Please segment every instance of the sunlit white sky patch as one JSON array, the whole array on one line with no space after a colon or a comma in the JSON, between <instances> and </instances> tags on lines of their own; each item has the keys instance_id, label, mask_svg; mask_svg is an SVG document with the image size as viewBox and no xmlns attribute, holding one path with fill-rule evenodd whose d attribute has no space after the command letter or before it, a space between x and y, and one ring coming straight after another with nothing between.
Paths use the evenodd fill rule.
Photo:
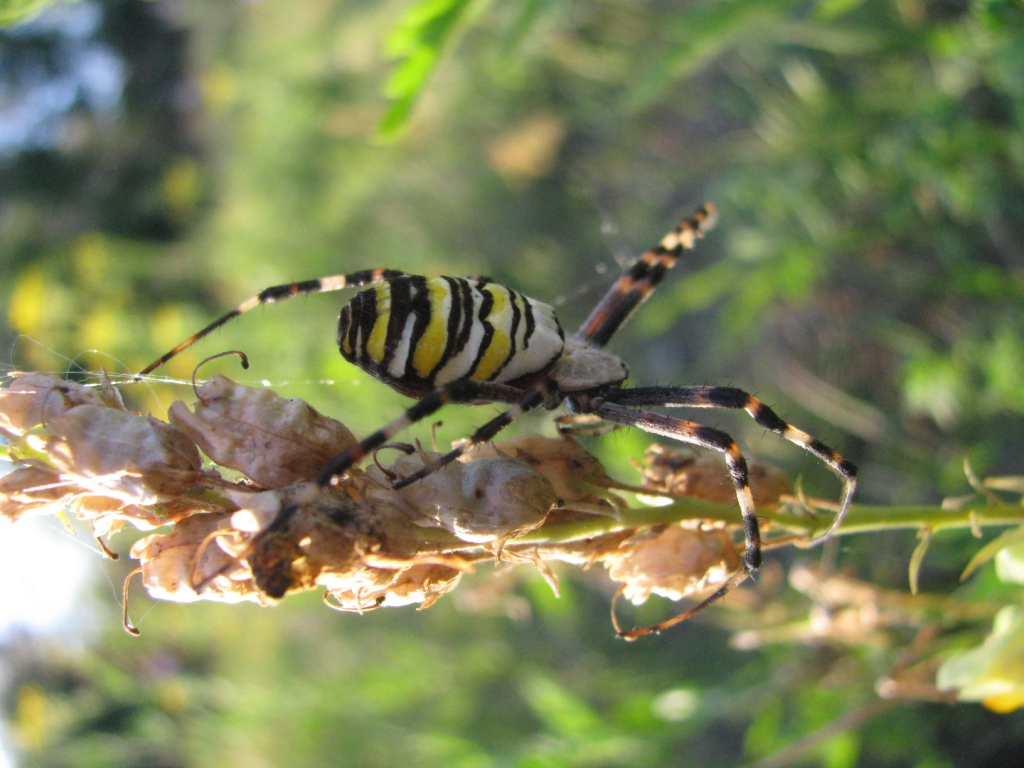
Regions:
<instances>
[{"instance_id":1,"label":"sunlit white sky patch","mask_svg":"<svg viewBox=\"0 0 1024 768\"><path fill-rule=\"evenodd\" d=\"M75 607L80 603L82 589L91 575L97 572L97 558L77 540L61 528L58 520L30 519L0 526L0 584L4 585L3 598L0 602L0 644L9 639L13 633L52 634L69 630L80 620Z\"/></svg>"},{"instance_id":2,"label":"sunlit white sky patch","mask_svg":"<svg viewBox=\"0 0 1024 768\"><path fill-rule=\"evenodd\" d=\"M84 541L65 530L57 518L27 518L14 524L0 523L0 582L3 586L3 594L0 598L0 645L17 636L46 636L65 644L72 639L80 643L89 624L83 609L82 601L91 580L99 571L97 553L89 547L90 542ZM8 736L0 729L0 768L12 768L16 765L9 747ZM12 468L9 463L0 461L0 477Z\"/></svg>"}]
</instances>

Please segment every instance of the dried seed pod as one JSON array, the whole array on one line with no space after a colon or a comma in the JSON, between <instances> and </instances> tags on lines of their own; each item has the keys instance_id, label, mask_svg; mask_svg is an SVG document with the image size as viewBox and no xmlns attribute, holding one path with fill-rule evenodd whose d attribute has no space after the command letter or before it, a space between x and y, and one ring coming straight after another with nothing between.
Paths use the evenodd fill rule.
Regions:
<instances>
[{"instance_id":1,"label":"dried seed pod","mask_svg":"<svg viewBox=\"0 0 1024 768\"><path fill-rule=\"evenodd\" d=\"M584 450L580 444L568 436L546 437L535 435L524 435L516 438L477 445L467 451L463 460L470 461L484 457L507 457L525 463L548 479L558 500L559 507L591 514L613 515L626 504L608 490L615 488L628 488L608 476L599 461ZM562 509L557 510L560 522L567 518Z\"/></svg>"},{"instance_id":2,"label":"dried seed pod","mask_svg":"<svg viewBox=\"0 0 1024 768\"><path fill-rule=\"evenodd\" d=\"M181 602L208 600L232 603L241 601L268 602L255 586L249 568L218 544L233 536L230 513L209 513L193 516L178 522L170 533L150 535L136 542L131 549L130 556L141 561L144 585L151 598Z\"/></svg>"},{"instance_id":3,"label":"dried seed pod","mask_svg":"<svg viewBox=\"0 0 1024 768\"><path fill-rule=\"evenodd\" d=\"M94 534L100 538L118 532L126 522L141 530L152 530L184 519L194 514L208 511L205 506L188 497L178 497L161 504L148 506L140 506L136 504L125 504L120 498L83 492L74 498L71 507L76 517L90 524Z\"/></svg>"},{"instance_id":4,"label":"dried seed pod","mask_svg":"<svg viewBox=\"0 0 1024 768\"><path fill-rule=\"evenodd\" d=\"M0 517L13 522L25 514L33 511L39 514L55 512L63 508L69 490L66 483L61 480L59 471L53 468L31 464L17 468L0 478Z\"/></svg>"},{"instance_id":5,"label":"dried seed pod","mask_svg":"<svg viewBox=\"0 0 1024 768\"><path fill-rule=\"evenodd\" d=\"M736 492L724 463L718 456L705 454L693 449L669 447L653 443L646 452L643 461L643 487L657 492L674 496L688 496L728 504L735 503ZM749 482L756 507L767 508L777 505L781 495L791 493L791 487L786 477L780 470L760 462L752 461L748 463ZM665 503L663 497L638 496L643 502L656 505Z\"/></svg>"},{"instance_id":6,"label":"dried seed pod","mask_svg":"<svg viewBox=\"0 0 1024 768\"><path fill-rule=\"evenodd\" d=\"M621 545L635 535L635 529L625 529L578 540L546 545L542 544L535 546L536 555L543 560L555 560L586 568L608 557L619 553Z\"/></svg>"},{"instance_id":7,"label":"dried seed pod","mask_svg":"<svg viewBox=\"0 0 1024 768\"><path fill-rule=\"evenodd\" d=\"M397 607L420 603L422 608L429 607L441 596L454 588L461 577L463 569L432 561L420 562L414 560L399 570L389 570L378 568L367 568L351 575L344 586L338 586L328 591L329 605L339 610L361 612L379 607Z\"/></svg>"},{"instance_id":8,"label":"dried seed pod","mask_svg":"<svg viewBox=\"0 0 1024 768\"><path fill-rule=\"evenodd\" d=\"M672 525L663 529L641 533L623 544L618 553L607 557L605 561L612 579L624 583L623 595L635 604L642 604L653 593L676 600L724 583L740 566L739 552L728 534L720 530L694 530Z\"/></svg>"},{"instance_id":9,"label":"dried seed pod","mask_svg":"<svg viewBox=\"0 0 1024 768\"><path fill-rule=\"evenodd\" d=\"M232 527L249 535L251 543L238 550L251 569L257 586L268 598L278 598L289 592L324 586L330 598L328 604L340 610L365 611L382 605L393 606L421 603L426 607L455 586L461 573L468 569L467 562L455 555L420 554L424 530L411 520L408 513L380 498L352 498L344 489L300 482L286 488L254 494L230 493L242 508L232 516Z\"/></svg>"},{"instance_id":10,"label":"dried seed pod","mask_svg":"<svg viewBox=\"0 0 1024 768\"><path fill-rule=\"evenodd\" d=\"M367 498L379 500L402 510L415 522L440 526L467 542L485 543L512 538L540 526L557 498L551 483L541 474L522 462L509 458L477 458L449 464L408 486L395 490L390 487L392 481L408 477L441 455L420 449L416 454L399 456L388 471L392 477L388 477L376 466L367 473L381 484L380 488L367 488Z\"/></svg>"},{"instance_id":11,"label":"dried seed pod","mask_svg":"<svg viewBox=\"0 0 1024 768\"><path fill-rule=\"evenodd\" d=\"M116 498L127 504L151 505L185 494L198 481L201 459L195 444L181 431L152 417L145 417L98 405L79 405L49 421L45 441L45 452L65 476L91 492Z\"/></svg>"},{"instance_id":12,"label":"dried seed pod","mask_svg":"<svg viewBox=\"0 0 1024 768\"><path fill-rule=\"evenodd\" d=\"M327 462L358 441L344 424L321 414L302 400L284 398L268 389L242 386L222 375L215 375L197 390L198 400L192 412L181 400L172 404L168 413L170 422L188 434L215 463L238 470L258 484L271 489L301 481L314 479Z\"/></svg>"},{"instance_id":13,"label":"dried seed pod","mask_svg":"<svg viewBox=\"0 0 1024 768\"><path fill-rule=\"evenodd\" d=\"M347 587L365 569L364 556L375 553L397 561L415 557L420 541L416 528L402 512L379 500L355 500L338 487L321 487L313 483L300 483L281 489L254 494L247 500L241 498L242 494L231 494L243 506L232 518L232 525L251 536L251 545L246 548L244 556L252 570L257 585L268 597L279 598L287 592L323 586L330 590Z\"/></svg>"},{"instance_id":14,"label":"dried seed pod","mask_svg":"<svg viewBox=\"0 0 1024 768\"><path fill-rule=\"evenodd\" d=\"M24 373L15 377L10 387L0 390L0 434L12 439L16 439L35 427L48 424L50 420L77 406L87 404L110 408L120 407L116 398L108 393L82 384L39 373Z\"/></svg>"}]
</instances>

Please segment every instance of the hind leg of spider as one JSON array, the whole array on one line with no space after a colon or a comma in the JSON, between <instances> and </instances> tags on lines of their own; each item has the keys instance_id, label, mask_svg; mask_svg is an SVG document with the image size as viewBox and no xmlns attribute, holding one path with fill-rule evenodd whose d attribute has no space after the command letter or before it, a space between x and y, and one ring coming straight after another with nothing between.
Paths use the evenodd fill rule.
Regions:
<instances>
[{"instance_id":1,"label":"hind leg of spider","mask_svg":"<svg viewBox=\"0 0 1024 768\"><path fill-rule=\"evenodd\" d=\"M618 636L624 640L631 641L648 634L657 634L669 628L685 621L722 598L750 576L746 571L737 571L717 589L698 603L685 611L667 620L652 626L623 630L619 624L616 612L616 603L623 590L619 590L613 599L612 608L612 622Z\"/></svg>"},{"instance_id":2,"label":"hind leg of spider","mask_svg":"<svg viewBox=\"0 0 1024 768\"><path fill-rule=\"evenodd\" d=\"M341 290L347 288L358 287L395 278L406 273L379 268L342 275L331 276L271 287L243 302L178 345L144 368L136 375L137 379L151 372L214 331L240 315L263 304L274 303L294 297Z\"/></svg>"},{"instance_id":3,"label":"hind leg of spider","mask_svg":"<svg viewBox=\"0 0 1024 768\"><path fill-rule=\"evenodd\" d=\"M743 567L746 574L752 575L761 564L761 538L752 493L750 488L746 461L735 441L724 432L692 422L682 420L643 410L634 410L605 400L594 407L593 412L606 420L641 429L647 432L723 453L736 494L743 521L745 545Z\"/></svg>"},{"instance_id":4,"label":"hind leg of spider","mask_svg":"<svg viewBox=\"0 0 1024 768\"><path fill-rule=\"evenodd\" d=\"M746 411L756 423L804 449L822 461L839 477L843 484L843 492L838 512L826 531L812 540L808 545L815 545L827 539L842 522L850 506L856 487L857 469L854 464L820 441L783 420L770 408L753 396L739 389L728 387L706 386L682 386L678 387L649 387L614 390L606 393L606 400L628 407L695 407L737 409Z\"/></svg>"},{"instance_id":5,"label":"hind leg of spider","mask_svg":"<svg viewBox=\"0 0 1024 768\"><path fill-rule=\"evenodd\" d=\"M667 234L657 246L647 252L623 275L610 288L575 334L575 338L597 347L603 347L642 302L650 296L669 270L677 263L682 253L694 247L697 240L713 227L716 220L716 209L710 204L706 204L693 215Z\"/></svg>"},{"instance_id":6,"label":"hind leg of spider","mask_svg":"<svg viewBox=\"0 0 1024 768\"><path fill-rule=\"evenodd\" d=\"M324 467L318 478L318 483L323 486L330 485L335 478L389 441L396 435L413 424L431 415L448 403L505 403L514 406L479 430L470 439L471 443L479 434L492 425L491 430L496 433L523 412L539 405L543 400L547 390L536 386L525 393L519 389L499 384L466 380L458 380L449 383L428 394L399 416L338 456ZM444 457L403 481L398 487L407 485L457 457L460 452L456 452L451 458Z\"/></svg>"}]
</instances>

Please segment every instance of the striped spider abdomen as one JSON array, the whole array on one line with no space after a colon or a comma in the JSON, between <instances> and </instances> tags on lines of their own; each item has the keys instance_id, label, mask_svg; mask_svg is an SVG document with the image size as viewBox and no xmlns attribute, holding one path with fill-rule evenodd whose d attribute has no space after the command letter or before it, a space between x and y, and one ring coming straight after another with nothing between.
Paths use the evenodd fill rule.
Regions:
<instances>
[{"instance_id":1,"label":"striped spider abdomen","mask_svg":"<svg viewBox=\"0 0 1024 768\"><path fill-rule=\"evenodd\" d=\"M544 375L562 354L565 336L552 308L511 289L485 279L404 275L370 285L344 305L339 318L337 341L343 357L401 393L419 398L452 381L492 382L524 390Z\"/></svg>"}]
</instances>

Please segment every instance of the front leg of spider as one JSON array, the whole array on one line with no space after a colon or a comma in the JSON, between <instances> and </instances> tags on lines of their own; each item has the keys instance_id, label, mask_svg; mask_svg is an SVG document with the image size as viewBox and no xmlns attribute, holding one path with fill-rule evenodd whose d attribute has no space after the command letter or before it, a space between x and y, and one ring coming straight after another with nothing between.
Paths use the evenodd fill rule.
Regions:
<instances>
[{"instance_id":1,"label":"front leg of spider","mask_svg":"<svg viewBox=\"0 0 1024 768\"><path fill-rule=\"evenodd\" d=\"M477 402L510 403L514 406L477 432L482 433L490 426L489 435L476 442L488 439L513 420L521 413L539 404L544 399L528 392L526 398L520 391L510 387L466 380L460 380L449 383L429 394L399 416L338 456L324 467L318 478L318 483L322 486L330 485L344 472L384 445L399 433L413 424L430 416L443 406L450 403L473 403ZM456 458L462 451L456 451L402 481L397 487L403 487Z\"/></svg>"},{"instance_id":2,"label":"front leg of spider","mask_svg":"<svg viewBox=\"0 0 1024 768\"><path fill-rule=\"evenodd\" d=\"M425 477L457 459L472 447L493 440L499 432L524 413L554 400L560 399L557 384L548 376L528 391L516 404L480 427L468 438L464 440L454 449L395 484L394 489L400 489Z\"/></svg>"},{"instance_id":3,"label":"front leg of spider","mask_svg":"<svg viewBox=\"0 0 1024 768\"><path fill-rule=\"evenodd\" d=\"M336 275L271 287L248 299L220 317L148 365L136 375L136 380L150 373L213 332L241 315L264 304L277 303L294 297L337 291L352 287L357 287L393 279L406 274L398 271L379 268L361 271L345 275Z\"/></svg>"}]
</instances>

